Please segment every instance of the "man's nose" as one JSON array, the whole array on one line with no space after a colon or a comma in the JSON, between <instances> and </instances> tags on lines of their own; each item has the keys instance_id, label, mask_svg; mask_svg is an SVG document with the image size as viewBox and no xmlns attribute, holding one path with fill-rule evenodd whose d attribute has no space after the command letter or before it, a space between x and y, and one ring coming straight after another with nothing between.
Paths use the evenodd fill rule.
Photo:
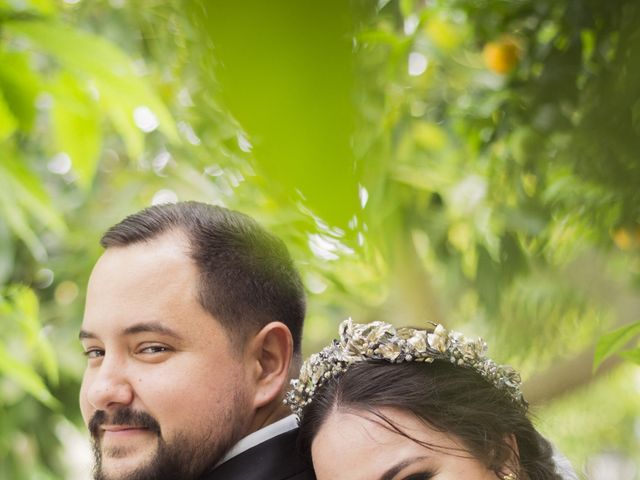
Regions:
<instances>
[{"instance_id":1,"label":"man's nose","mask_svg":"<svg viewBox=\"0 0 640 480\"><path fill-rule=\"evenodd\" d=\"M87 384L85 389L87 400L91 406L97 410L108 410L115 407L130 405L134 398L134 390L128 377L126 365L115 356L110 356L106 353L100 365L96 367L96 371L89 378L85 378Z\"/></svg>"}]
</instances>

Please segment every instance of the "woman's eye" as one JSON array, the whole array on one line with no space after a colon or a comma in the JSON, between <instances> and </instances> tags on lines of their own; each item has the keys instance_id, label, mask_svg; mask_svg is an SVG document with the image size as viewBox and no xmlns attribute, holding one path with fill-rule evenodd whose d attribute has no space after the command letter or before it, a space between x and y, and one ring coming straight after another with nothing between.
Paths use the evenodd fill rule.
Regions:
<instances>
[{"instance_id":1,"label":"woman's eye","mask_svg":"<svg viewBox=\"0 0 640 480\"><path fill-rule=\"evenodd\" d=\"M422 473L412 474L402 479L403 480L429 480L433 477L433 473L429 472L420 472Z\"/></svg>"},{"instance_id":2,"label":"woman's eye","mask_svg":"<svg viewBox=\"0 0 640 480\"><path fill-rule=\"evenodd\" d=\"M98 349L90 349L85 351L84 350L84 354L87 358L92 359L99 358L104 356L104 350Z\"/></svg>"}]
</instances>

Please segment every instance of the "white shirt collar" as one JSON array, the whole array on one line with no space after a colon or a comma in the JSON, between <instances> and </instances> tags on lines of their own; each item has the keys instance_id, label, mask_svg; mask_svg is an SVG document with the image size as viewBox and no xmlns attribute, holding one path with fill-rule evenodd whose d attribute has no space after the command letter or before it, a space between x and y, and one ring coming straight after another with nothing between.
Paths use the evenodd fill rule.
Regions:
<instances>
[{"instance_id":1,"label":"white shirt collar","mask_svg":"<svg viewBox=\"0 0 640 480\"><path fill-rule=\"evenodd\" d=\"M235 444L218 463L216 467L234 457L255 446L279 435L297 428L297 418L293 413L248 435Z\"/></svg>"}]
</instances>

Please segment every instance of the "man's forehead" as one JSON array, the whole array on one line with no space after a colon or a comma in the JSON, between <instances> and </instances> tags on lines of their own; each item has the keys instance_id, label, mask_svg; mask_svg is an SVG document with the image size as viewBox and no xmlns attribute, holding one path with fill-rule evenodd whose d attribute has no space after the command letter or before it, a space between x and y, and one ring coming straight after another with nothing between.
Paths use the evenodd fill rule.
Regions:
<instances>
[{"instance_id":1,"label":"man's forehead","mask_svg":"<svg viewBox=\"0 0 640 480\"><path fill-rule=\"evenodd\" d=\"M89 280L88 291L88 297L92 294L92 290L97 285L101 290L112 285L116 287L134 279L140 282L146 277L145 283L168 283L181 279L192 283L196 282L197 269L195 263L188 254L188 244L185 236L177 232L170 232L148 241L139 242L124 246L108 247L95 264Z\"/></svg>"},{"instance_id":2,"label":"man's forehead","mask_svg":"<svg viewBox=\"0 0 640 480\"><path fill-rule=\"evenodd\" d=\"M170 329L178 330L185 324L185 320L199 313L200 306L198 296L199 275L195 264L187 255L184 237L175 233L170 233L147 242L142 242L122 247L109 247L95 265L88 283L83 329L93 332L101 330L113 333L125 330L138 323L160 323Z\"/></svg>"},{"instance_id":3,"label":"man's forehead","mask_svg":"<svg viewBox=\"0 0 640 480\"><path fill-rule=\"evenodd\" d=\"M185 233L179 230L171 230L148 239L121 246L112 246L107 248L97 262L99 263L105 259L132 257L146 257L153 256L167 260L175 259L180 260L184 260L189 258L189 242Z\"/></svg>"}]
</instances>

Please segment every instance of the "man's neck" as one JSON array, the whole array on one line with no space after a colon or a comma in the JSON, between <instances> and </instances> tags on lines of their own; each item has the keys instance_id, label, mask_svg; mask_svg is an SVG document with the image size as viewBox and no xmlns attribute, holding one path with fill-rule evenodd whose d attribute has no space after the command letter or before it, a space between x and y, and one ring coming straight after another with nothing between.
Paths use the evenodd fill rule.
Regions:
<instances>
[{"instance_id":1,"label":"man's neck","mask_svg":"<svg viewBox=\"0 0 640 480\"><path fill-rule=\"evenodd\" d=\"M291 415L290 409L282 403L283 402L279 400L257 411L251 430L246 434L248 435L280 420Z\"/></svg>"}]
</instances>

